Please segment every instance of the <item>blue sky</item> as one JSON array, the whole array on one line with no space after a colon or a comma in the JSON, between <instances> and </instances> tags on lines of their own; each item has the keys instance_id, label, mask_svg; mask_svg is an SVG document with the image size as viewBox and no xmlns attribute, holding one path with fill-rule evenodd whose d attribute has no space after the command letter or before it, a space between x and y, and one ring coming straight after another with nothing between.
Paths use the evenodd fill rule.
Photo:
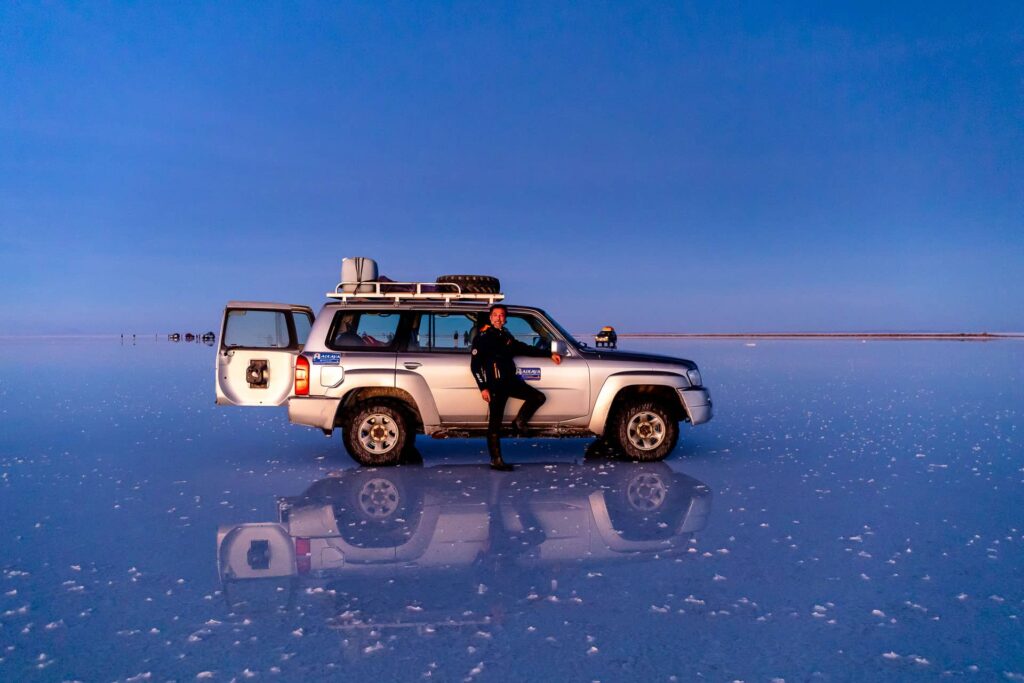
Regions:
<instances>
[{"instance_id":1,"label":"blue sky","mask_svg":"<svg viewBox=\"0 0 1024 683\"><path fill-rule=\"evenodd\" d=\"M215 329L225 300L243 298L320 304L345 255L373 256L393 279L430 279L442 273L490 273L500 276L511 301L544 306L575 331L607 324L634 331L953 330L1024 330L1024 6L1019 3L744 3L273 4L239 3L14 4L0 5L0 334L139 332Z\"/></svg>"}]
</instances>

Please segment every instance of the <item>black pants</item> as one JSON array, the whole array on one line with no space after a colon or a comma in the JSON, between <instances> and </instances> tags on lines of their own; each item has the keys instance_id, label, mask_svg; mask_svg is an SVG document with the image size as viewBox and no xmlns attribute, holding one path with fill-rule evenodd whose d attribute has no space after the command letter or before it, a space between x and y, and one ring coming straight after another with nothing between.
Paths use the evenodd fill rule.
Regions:
<instances>
[{"instance_id":1,"label":"black pants","mask_svg":"<svg viewBox=\"0 0 1024 683\"><path fill-rule=\"evenodd\" d=\"M522 380L517 378L516 380L505 382L490 389L490 395L488 425L488 436L500 436L503 415L509 398L516 398L524 401L516 419L526 422L546 401L545 395Z\"/></svg>"}]
</instances>

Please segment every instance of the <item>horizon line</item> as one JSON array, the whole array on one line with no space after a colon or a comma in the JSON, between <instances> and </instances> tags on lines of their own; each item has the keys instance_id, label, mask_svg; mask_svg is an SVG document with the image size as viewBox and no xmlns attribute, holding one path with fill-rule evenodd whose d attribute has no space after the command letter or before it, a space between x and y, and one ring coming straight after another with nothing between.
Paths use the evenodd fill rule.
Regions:
<instances>
[{"instance_id":1,"label":"horizon line","mask_svg":"<svg viewBox=\"0 0 1024 683\"><path fill-rule=\"evenodd\" d=\"M617 337L639 339L647 338L716 339L785 339L790 338L855 339L946 339L951 340L984 339L1017 339L1024 338L1024 332L860 332L837 331L833 332L618 332ZM0 340L77 338L112 339L127 338L134 334L137 340L155 337L158 342L162 336L166 340L168 333L145 332L141 333L68 333L36 334L0 334ZM575 337L583 338L594 336L589 333L574 333Z\"/></svg>"}]
</instances>

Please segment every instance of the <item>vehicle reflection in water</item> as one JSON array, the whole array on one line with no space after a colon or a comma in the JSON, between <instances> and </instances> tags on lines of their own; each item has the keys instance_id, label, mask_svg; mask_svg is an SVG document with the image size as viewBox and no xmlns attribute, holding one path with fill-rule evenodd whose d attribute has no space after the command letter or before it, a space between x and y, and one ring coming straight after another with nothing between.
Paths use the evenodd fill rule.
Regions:
<instances>
[{"instance_id":1,"label":"vehicle reflection in water","mask_svg":"<svg viewBox=\"0 0 1024 683\"><path fill-rule=\"evenodd\" d=\"M537 569L588 567L669 556L687 552L693 533L706 527L712 495L708 486L664 464L599 461L580 464L523 464L511 473L497 472L484 465L346 470L313 483L302 495L278 499L279 522L222 526L218 533L218 568L229 606L238 612L255 607L259 595L286 596L290 605L299 586L319 586L335 595L339 614L331 620L335 629L351 630L401 627L423 629L489 622L496 595L488 595L491 607L476 609L471 604L488 581L507 590L521 579L537 584ZM524 583L507 592L521 599L528 591Z\"/></svg>"}]
</instances>

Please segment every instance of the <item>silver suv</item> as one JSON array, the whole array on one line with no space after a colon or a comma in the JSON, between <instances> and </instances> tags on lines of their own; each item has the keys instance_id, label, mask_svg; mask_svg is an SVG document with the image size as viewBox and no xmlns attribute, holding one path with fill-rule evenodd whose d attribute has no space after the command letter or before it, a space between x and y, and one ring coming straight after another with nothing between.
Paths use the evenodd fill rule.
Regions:
<instances>
[{"instance_id":1,"label":"silver suv","mask_svg":"<svg viewBox=\"0 0 1024 683\"><path fill-rule=\"evenodd\" d=\"M470 371L470 348L476 332L487 320L489 306L504 297L480 276L447 276L436 283L340 282L314 320L312 309L300 305L230 301L224 312L216 365L216 402L221 405L278 406L287 403L290 422L320 429L327 437L340 427L347 452L360 464L374 466L398 464L414 447L416 433L439 438L481 436L486 433L487 407ZM545 394L547 401L533 417L527 437L594 437L602 439L616 452L638 461L662 460L674 449L679 435L679 422L701 425L712 418L712 402L695 363L685 359L592 348L578 341L540 308L509 305L506 328L518 339L564 357L558 366L549 358L519 358L519 375ZM505 418L511 420L520 403L512 399Z\"/></svg>"}]
</instances>

